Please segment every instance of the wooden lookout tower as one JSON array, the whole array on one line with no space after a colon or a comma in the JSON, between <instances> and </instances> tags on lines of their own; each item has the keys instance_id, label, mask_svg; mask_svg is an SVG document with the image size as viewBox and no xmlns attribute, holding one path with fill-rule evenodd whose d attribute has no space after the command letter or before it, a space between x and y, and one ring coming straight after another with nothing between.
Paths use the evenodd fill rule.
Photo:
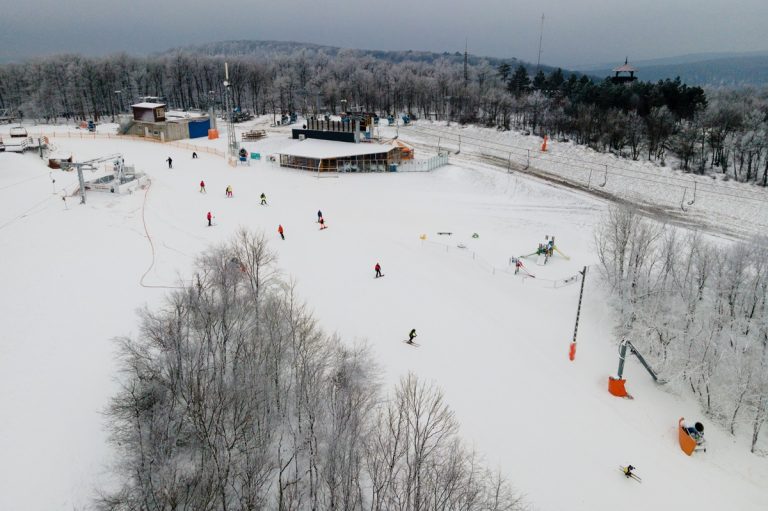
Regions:
<instances>
[{"instance_id":1,"label":"wooden lookout tower","mask_svg":"<svg viewBox=\"0 0 768 511\"><path fill-rule=\"evenodd\" d=\"M638 79L635 75L636 68L628 64L628 58L626 58L624 65L614 68L613 71L615 74L611 79L612 82L618 84L630 84Z\"/></svg>"}]
</instances>

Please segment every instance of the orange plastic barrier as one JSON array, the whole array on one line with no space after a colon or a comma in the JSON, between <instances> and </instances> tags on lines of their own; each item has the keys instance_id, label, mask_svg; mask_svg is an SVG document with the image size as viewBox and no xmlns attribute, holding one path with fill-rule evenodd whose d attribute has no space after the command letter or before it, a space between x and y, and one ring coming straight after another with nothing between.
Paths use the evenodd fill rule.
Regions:
<instances>
[{"instance_id":1,"label":"orange plastic barrier","mask_svg":"<svg viewBox=\"0 0 768 511\"><path fill-rule=\"evenodd\" d=\"M627 397L628 394L625 388L626 379L616 379L609 377L608 383L608 387L609 393L615 396L620 397Z\"/></svg>"},{"instance_id":2,"label":"orange plastic barrier","mask_svg":"<svg viewBox=\"0 0 768 511\"><path fill-rule=\"evenodd\" d=\"M576 352L576 343L574 342L572 342L570 346L569 353L569 358L572 362L575 358Z\"/></svg>"},{"instance_id":3,"label":"orange plastic barrier","mask_svg":"<svg viewBox=\"0 0 768 511\"><path fill-rule=\"evenodd\" d=\"M547 149L548 136L546 135L545 134L543 142L541 146L541 151L546 153Z\"/></svg>"},{"instance_id":4,"label":"orange plastic barrier","mask_svg":"<svg viewBox=\"0 0 768 511\"><path fill-rule=\"evenodd\" d=\"M210 140L217 139L219 138L219 134L217 129L209 129L208 132L208 139Z\"/></svg>"},{"instance_id":5,"label":"orange plastic barrier","mask_svg":"<svg viewBox=\"0 0 768 511\"><path fill-rule=\"evenodd\" d=\"M678 429L679 437L679 441L681 449L689 456L691 456L695 450L697 446L696 442L688 433L683 427L684 419L682 416L679 420L679 425Z\"/></svg>"}]
</instances>

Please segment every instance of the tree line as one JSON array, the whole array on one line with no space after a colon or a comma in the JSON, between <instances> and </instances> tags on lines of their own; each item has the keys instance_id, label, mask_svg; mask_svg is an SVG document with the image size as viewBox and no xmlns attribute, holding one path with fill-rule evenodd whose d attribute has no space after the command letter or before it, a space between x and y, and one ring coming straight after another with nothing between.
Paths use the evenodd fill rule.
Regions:
<instances>
[{"instance_id":1,"label":"tree line","mask_svg":"<svg viewBox=\"0 0 768 511\"><path fill-rule=\"evenodd\" d=\"M531 67L472 57L466 67L454 55L425 60L389 59L368 53L287 46L276 48L272 54L215 56L183 50L150 57L136 57L120 54L102 58L62 55L0 66L0 107L22 112L25 117L42 121L114 118L141 96L161 96L173 107L183 109L223 109L223 61L228 60L233 105L259 114L299 112L305 115L336 114L351 106L382 115L408 113L414 118L448 120L527 132L575 142L625 158L654 160L664 164L671 158L681 170L768 186L768 94L765 90L709 91L685 85L678 79L624 85L556 69L546 74L542 69L531 76Z\"/></svg>"},{"instance_id":2,"label":"tree line","mask_svg":"<svg viewBox=\"0 0 768 511\"><path fill-rule=\"evenodd\" d=\"M699 233L684 233L650 221L631 209L618 207L611 209L595 236L601 271L612 292L614 307L619 315L618 338L630 338L659 375L679 391L694 394L705 414L735 434L737 429L749 432L752 453L757 451L762 429L768 417L768 262L764 256L768 243L765 237L726 246L706 241Z\"/></svg>"},{"instance_id":3,"label":"tree line","mask_svg":"<svg viewBox=\"0 0 768 511\"><path fill-rule=\"evenodd\" d=\"M173 293L162 308L142 311L139 336L120 340L121 388L107 409L112 442L118 454L119 487L102 493L98 507L107 510L318 510L523 510L526 505L501 474L484 468L477 454L465 446L458 436L458 422L439 388L411 374L404 375L392 392L383 393L374 359L365 346L348 344L323 333L305 306L297 299L292 286L279 278L275 268L275 258L263 236L243 230L229 243L212 248L199 259L193 284Z\"/></svg>"}]
</instances>

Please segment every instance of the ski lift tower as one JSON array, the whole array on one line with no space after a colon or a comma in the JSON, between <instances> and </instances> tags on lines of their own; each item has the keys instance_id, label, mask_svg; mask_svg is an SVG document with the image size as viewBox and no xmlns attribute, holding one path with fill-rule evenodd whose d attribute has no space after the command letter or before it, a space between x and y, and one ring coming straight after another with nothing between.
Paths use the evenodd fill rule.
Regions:
<instances>
[{"instance_id":1,"label":"ski lift tower","mask_svg":"<svg viewBox=\"0 0 768 511\"><path fill-rule=\"evenodd\" d=\"M225 81L223 82L225 90L225 100L226 120L228 136L228 148L229 156L234 157L238 157L239 145L236 139L233 116L233 105L231 87L228 74L228 65L225 61Z\"/></svg>"},{"instance_id":2,"label":"ski lift tower","mask_svg":"<svg viewBox=\"0 0 768 511\"><path fill-rule=\"evenodd\" d=\"M80 204L86 204L86 189L83 170L90 170L94 171L98 170L98 164L109 161L113 161L114 168L116 171L116 176L119 180L123 175L123 161L122 154L118 153L90 160L83 162L61 162L62 169L68 169L73 167L77 170L79 183L79 188L81 199Z\"/></svg>"}]
</instances>

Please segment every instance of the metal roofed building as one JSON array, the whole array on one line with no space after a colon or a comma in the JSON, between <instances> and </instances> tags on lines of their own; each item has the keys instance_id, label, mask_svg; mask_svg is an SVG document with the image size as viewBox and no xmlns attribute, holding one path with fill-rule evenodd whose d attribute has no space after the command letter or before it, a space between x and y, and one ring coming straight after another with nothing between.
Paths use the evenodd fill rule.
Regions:
<instances>
[{"instance_id":1,"label":"metal roofed building","mask_svg":"<svg viewBox=\"0 0 768 511\"><path fill-rule=\"evenodd\" d=\"M373 143L352 144L347 142L343 142L314 139L298 140L294 139L287 143L278 151L280 166L318 172L371 172L394 171L402 160L402 147L398 145Z\"/></svg>"}]
</instances>

